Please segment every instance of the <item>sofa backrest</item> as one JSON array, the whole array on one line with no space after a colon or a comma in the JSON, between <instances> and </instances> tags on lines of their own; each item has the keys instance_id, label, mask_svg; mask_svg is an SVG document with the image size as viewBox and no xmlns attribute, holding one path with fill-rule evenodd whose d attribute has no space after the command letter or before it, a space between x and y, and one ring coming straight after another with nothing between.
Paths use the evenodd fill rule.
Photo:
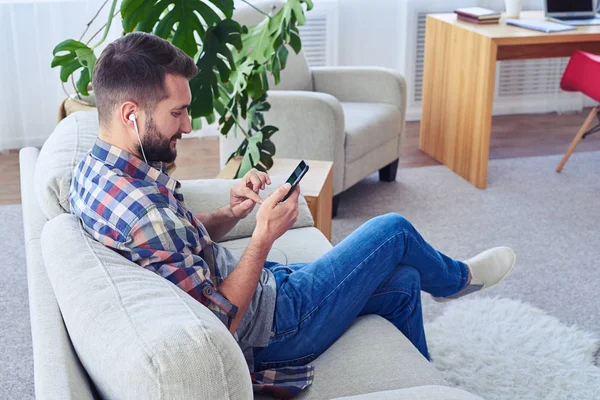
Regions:
<instances>
[{"instance_id":1,"label":"sofa backrest","mask_svg":"<svg viewBox=\"0 0 600 400\"><path fill-rule=\"evenodd\" d=\"M285 69L281 71L281 76L280 84L276 86L273 77L268 73L269 86L271 90L294 90L313 91L314 87L311 72L305 56L302 50L297 54L288 46L289 53ZM239 23L248 27L256 25L265 19L266 17L255 9L246 4L239 4L234 12L233 19ZM286 3L280 0L260 0L252 2L253 6L265 13L276 12Z\"/></svg>"},{"instance_id":2,"label":"sofa backrest","mask_svg":"<svg viewBox=\"0 0 600 400\"><path fill-rule=\"evenodd\" d=\"M34 179L35 194L41 209L47 219L51 219L63 213L70 211L69 200L69 190L74 168L84 156L92 147L98 135L99 129L97 113L84 111L80 111L70 115L59 123L42 148L35 166Z\"/></svg>"},{"instance_id":3,"label":"sofa backrest","mask_svg":"<svg viewBox=\"0 0 600 400\"><path fill-rule=\"evenodd\" d=\"M92 238L85 232L76 216L64 213L45 224L42 234L42 251L44 263L72 342L82 364L94 383L101 398L130 399L215 399L219 398L247 399L252 397L252 387L247 365L241 350L228 330L212 312L165 279L130 262Z\"/></svg>"}]
</instances>

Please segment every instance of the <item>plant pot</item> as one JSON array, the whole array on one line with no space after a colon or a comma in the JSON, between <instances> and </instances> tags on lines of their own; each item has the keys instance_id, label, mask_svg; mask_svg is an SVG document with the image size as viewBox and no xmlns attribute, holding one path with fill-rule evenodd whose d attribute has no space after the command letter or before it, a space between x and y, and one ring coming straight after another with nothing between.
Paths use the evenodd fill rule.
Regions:
<instances>
[{"instance_id":1,"label":"plant pot","mask_svg":"<svg viewBox=\"0 0 600 400\"><path fill-rule=\"evenodd\" d=\"M59 108L57 118L59 122L66 117L72 113L78 111L96 111L96 105L95 96L91 90L89 96L78 96L74 94L69 97L62 102Z\"/></svg>"},{"instance_id":2,"label":"plant pot","mask_svg":"<svg viewBox=\"0 0 600 400\"><path fill-rule=\"evenodd\" d=\"M519 18L523 5L523 0L505 0L506 14L507 18Z\"/></svg>"}]
</instances>

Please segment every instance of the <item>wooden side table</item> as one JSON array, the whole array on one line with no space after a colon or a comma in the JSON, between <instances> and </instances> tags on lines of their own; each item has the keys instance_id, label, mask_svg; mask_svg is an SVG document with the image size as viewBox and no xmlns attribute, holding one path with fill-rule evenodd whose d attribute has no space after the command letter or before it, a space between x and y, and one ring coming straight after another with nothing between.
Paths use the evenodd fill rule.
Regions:
<instances>
[{"instance_id":1,"label":"wooden side table","mask_svg":"<svg viewBox=\"0 0 600 400\"><path fill-rule=\"evenodd\" d=\"M315 227L321 231L328 240L331 240L332 202L333 193L332 178L332 171L333 163L329 161L306 160L309 166L309 170L302 180L300 184L301 189L315 222ZM296 167L300 161L299 159L294 159L274 158L274 165L269 171L269 175L273 177L278 176L288 177ZM232 159L216 177L220 179L231 179L235 174L240 163L240 159Z\"/></svg>"}]
</instances>

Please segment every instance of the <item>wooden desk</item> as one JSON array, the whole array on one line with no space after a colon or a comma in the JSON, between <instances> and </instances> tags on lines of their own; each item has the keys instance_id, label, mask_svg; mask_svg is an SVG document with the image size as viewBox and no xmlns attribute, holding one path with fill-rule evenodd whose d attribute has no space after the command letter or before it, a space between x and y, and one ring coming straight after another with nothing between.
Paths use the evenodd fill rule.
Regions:
<instances>
[{"instance_id":1,"label":"wooden desk","mask_svg":"<svg viewBox=\"0 0 600 400\"><path fill-rule=\"evenodd\" d=\"M331 240L332 212L332 202L333 192L332 173L333 163L329 161L306 160L309 166L309 170L301 181L300 186L304 197L310 210L314 220L315 227L321 231L328 240ZM285 181L297 166L300 161L299 159L292 159L274 158L274 163L272 168L268 172L271 177L282 177ZM226 179L231 179L235 174L242 159L232 159L217 176L217 178Z\"/></svg>"},{"instance_id":2,"label":"wooden desk","mask_svg":"<svg viewBox=\"0 0 600 400\"><path fill-rule=\"evenodd\" d=\"M456 14L432 14L427 16L422 111L420 138L420 149L448 167L480 189L486 187L496 66L498 60L532 59L537 58L568 57L577 49L600 54L600 26L579 27L573 31L549 34L506 25L503 17L499 25L479 25L457 20ZM544 19L542 12L522 12L521 19Z\"/></svg>"}]
</instances>

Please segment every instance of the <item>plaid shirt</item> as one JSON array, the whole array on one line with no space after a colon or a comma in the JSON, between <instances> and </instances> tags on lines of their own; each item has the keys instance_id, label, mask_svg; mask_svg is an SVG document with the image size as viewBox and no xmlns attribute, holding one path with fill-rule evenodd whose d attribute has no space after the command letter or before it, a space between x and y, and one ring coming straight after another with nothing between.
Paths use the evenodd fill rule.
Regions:
<instances>
[{"instance_id":1,"label":"plaid shirt","mask_svg":"<svg viewBox=\"0 0 600 400\"><path fill-rule=\"evenodd\" d=\"M96 240L113 249L130 260L172 282L208 308L229 328L239 309L218 291L218 286L224 279L214 261L213 244L205 228L187 207L179 190L180 183L168 176L163 163L148 164L123 150L98 139L92 149L81 161L75 169L69 195L71 212L80 218L85 229ZM255 392L266 393L282 398L290 398L312 384L313 365L305 367L289 367L258 372L251 375Z\"/></svg>"}]
</instances>

